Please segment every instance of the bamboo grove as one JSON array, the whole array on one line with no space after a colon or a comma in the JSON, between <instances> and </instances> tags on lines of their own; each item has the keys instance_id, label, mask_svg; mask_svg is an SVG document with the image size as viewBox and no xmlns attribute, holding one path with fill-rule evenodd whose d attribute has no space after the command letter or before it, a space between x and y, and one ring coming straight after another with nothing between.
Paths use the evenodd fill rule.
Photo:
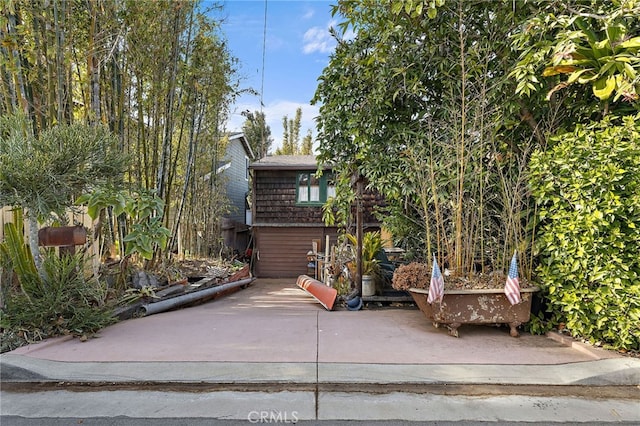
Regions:
<instances>
[{"instance_id":1,"label":"bamboo grove","mask_svg":"<svg viewBox=\"0 0 640 426\"><path fill-rule=\"evenodd\" d=\"M163 225L171 231L169 249L180 246L191 254L206 254L215 247L219 238L218 219L229 207L217 188L224 183L216 180L217 159L225 149L225 125L229 107L237 94L236 61L230 53L220 30L219 7L209 3L210 9L204 10L199 2L159 0L2 0L0 23L1 74L0 111L2 115L21 113L26 116L35 137L50 127L60 124L82 123L106 126L116 138L120 150L130 159L123 178L128 191L154 193L164 202ZM112 239L122 238L127 224L112 217L110 222Z\"/></svg>"}]
</instances>

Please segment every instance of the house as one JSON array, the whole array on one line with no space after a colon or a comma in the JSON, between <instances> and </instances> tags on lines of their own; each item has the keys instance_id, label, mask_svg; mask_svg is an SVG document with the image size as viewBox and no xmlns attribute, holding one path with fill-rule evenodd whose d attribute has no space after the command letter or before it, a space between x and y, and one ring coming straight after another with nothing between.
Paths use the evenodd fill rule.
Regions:
<instances>
[{"instance_id":1,"label":"house","mask_svg":"<svg viewBox=\"0 0 640 426\"><path fill-rule=\"evenodd\" d=\"M230 213L222 219L222 231L225 245L242 253L247 247L249 243L249 225L251 225L251 212L247 200L250 188L249 167L254 155L248 142L242 132L228 134L228 144L224 155L217 168L216 173L223 178L226 188L226 194L231 206Z\"/></svg>"},{"instance_id":2,"label":"house","mask_svg":"<svg viewBox=\"0 0 640 426\"><path fill-rule=\"evenodd\" d=\"M307 252L312 249L313 240L319 242L319 250L323 250L328 236L330 245L337 244L338 228L334 226L326 226L322 219L322 204L335 193L330 167L325 167L321 177L315 177L318 167L315 156L299 156L279 155L265 157L251 164L250 169L252 173L252 208L253 222L252 227L254 254L254 272L256 276L264 278L273 278L296 277L307 272ZM371 214L371 206L373 197L365 198L365 228L380 227Z\"/></svg>"}]
</instances>

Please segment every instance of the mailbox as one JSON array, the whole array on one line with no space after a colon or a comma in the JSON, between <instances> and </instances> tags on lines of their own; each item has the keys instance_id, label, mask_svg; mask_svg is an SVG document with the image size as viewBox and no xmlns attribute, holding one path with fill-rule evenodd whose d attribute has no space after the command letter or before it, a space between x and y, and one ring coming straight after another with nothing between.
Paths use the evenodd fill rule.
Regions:
<instances>
[{"instance_id":1,"label":"mailbox","mask_svg":"<svg viewBox=\"0 0 640 426\"><path fill-rule=\"evenodd\" d=\"M68 227L44 227L38 231L39 246L56 247L62 247L80 245L85 244L87 236L86 229L82 226L72 226Z\"/></svg>"}]
</instances>

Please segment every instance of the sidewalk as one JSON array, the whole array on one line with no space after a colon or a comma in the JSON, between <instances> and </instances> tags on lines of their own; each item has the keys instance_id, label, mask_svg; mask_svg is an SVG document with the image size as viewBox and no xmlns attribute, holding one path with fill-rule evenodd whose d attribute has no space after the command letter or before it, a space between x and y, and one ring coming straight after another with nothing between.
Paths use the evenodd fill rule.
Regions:
<instances>
[{"instance_id":1,"label":"sidewalk","mask_svg":"<svg viewBox=\"0 0 640 426\"><path fill-rule=\"evenodd\" d=\"M0 357L0 372L4 390L33 384L100 385L106 388L143 385L150 389L165 386L205 386L216 390L273 391L295 390L315 392L317 402L319 389L329 392L381 392L444 393L444 387L468 396L489 391L496 394L538 394L555 389L556 394L579 396L600 391L603 397L640 399L640 359L626 357L556 336L533 336L523 332L520 338L510 338L507 327L461 326L459 339L449 336L445 329L435 329L418 309L407 307L368 309L353 312L342 308L329 312L295 285L295 279L277 280L258 279L248 288L206 304L122 322L103 330L98 337L84 342L68 337L57 338L17 349Z\"/></svg>"}]
</instances>

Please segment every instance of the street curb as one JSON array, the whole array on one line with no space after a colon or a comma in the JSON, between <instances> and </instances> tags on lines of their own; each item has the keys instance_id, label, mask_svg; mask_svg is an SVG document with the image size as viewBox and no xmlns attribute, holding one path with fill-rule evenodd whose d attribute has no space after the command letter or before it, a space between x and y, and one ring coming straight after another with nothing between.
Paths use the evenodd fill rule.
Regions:
<instances>
[{"instance_id":1,"label":"street curb","mask_svg":"<svg viewBox=\"0 0 640 426\"><path fill-rule=\"evenodd\" d=\"M182 362L67 362L43 360L20 355L0 355L0 368L3 383L30 383L61 382L95 384L108 382L116 384L155 383L262 384L293 384L304 385L317 384L406 385L519 385L557 386L576 385L599 386L640 386L640 359L623 357L566 364L543 365L535 364L511 365L487 364L396 364L306 363Z\"/></svg>"}]
</instances>

